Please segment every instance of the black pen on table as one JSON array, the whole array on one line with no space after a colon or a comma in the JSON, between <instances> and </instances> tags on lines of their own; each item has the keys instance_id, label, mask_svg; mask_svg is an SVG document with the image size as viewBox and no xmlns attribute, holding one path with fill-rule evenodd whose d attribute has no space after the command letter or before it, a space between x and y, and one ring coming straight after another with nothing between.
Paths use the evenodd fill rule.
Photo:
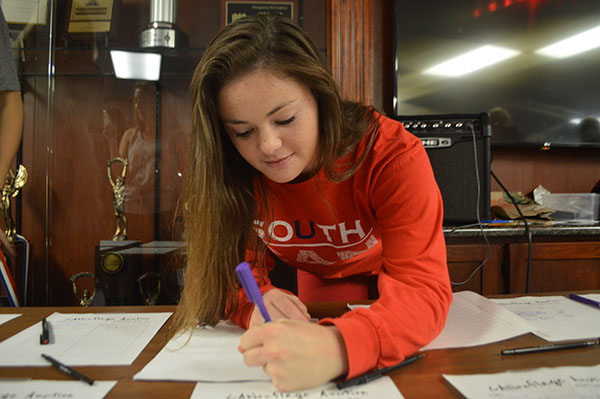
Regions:
<instances>
[{"instance_id":1,"label":"black pen on table","mask_svg":"<svg viewBox=\"0 0 600 399\"><path fill-rule=\"evenodd\" d=\"M375 370L364 374L346 381L342 381L336 384L338 389L342 389L357 385L364 384L379 378L383 376L383 375L401 367L408 365L423 357L425 355L422 353L417 355L407 358L401 362L393 366Z\"/></svg>"},{"instance_id":2,"label":"black pen on table","mask_svg":"<svg viewBox=\"0 0 600 399\"><path fill-rule=\"evenodd\" d=\"M543 352L559 350L580 348L584 347L593 346L599 344L599 340L594 340L590 341L583 341L567 343L543 345L539 346L508 349L501 350L501 355L512 355Z\"/></svg>"},{"instance_id":3,"label":"black pen on table","mask_svg":"<svg viewBox=\"0 0 600 399\"><path fill-rule=\"evenodd\" d=\"M40 344L42 345L46 345L50 343L49 323L46 318L43 318L42 322L42 333L40 336Z\"/></svg>"},{"instance_id":4,"label":"black pen on table","mask_svg":"<svg viewBox=\"0 0 600 399\"><path fill-rule=\"evenodd\" d=\"M84 382L90 385L94 385L94 381L88 377L67 366L50 356L42 353L41 356L50 362L55 367L60 371L65 374Z\"/></svg>"}]
</instances>

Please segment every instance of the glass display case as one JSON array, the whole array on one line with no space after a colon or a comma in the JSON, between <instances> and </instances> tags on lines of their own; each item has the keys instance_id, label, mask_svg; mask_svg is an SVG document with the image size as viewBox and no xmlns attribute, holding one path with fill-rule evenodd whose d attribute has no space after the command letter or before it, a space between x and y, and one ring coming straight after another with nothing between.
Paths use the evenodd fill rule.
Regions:
<instances>
[{"instance_id":1,"label":"glass display case","mask_svg":"<svg viewBox=\"0 0 600 399\"><path fill-rule=\"evenodd\" d=\"M181 215L181 188L191 117L188 87L195 67L212 35L224 25L224 1L196 0L1 0L0 4L9 22L22 89L25 113L22 144L14 166L23 164L29 172L28 181L13 201L11 213L20 235L29 243L28 263L23 255L14 260L13 270L18 277L23 304L30 306L87 304L102 305L176 303L182 281L184 239ZM325 52L326 32L325 28L326 8L324 1L291 1L296 8L299 23L304 24L304 15L311 15L306 28ZM120 53L138 58L154 54L160 58L160 72L153 79L135 74L122 78L116 67ZM141 66L148 67L149 61L143 59Z\"/></svg>"}]
</instances>

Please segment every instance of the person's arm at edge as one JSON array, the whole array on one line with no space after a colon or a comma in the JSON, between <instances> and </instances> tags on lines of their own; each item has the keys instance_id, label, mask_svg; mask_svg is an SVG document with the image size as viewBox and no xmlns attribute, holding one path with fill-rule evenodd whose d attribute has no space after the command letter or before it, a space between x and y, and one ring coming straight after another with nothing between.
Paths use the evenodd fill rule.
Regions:
<instances>
[{"instance_id":1,"label":"person's arm at edge","mask_svg":"<svg viewBox=\"0 0 600 399\"><path fill-rule=\"evenodd\" d=\"M4 187L4 182L7 174L19 147L21 141L23 125L23 104L20 91L0 91L0 176L1 180L0 184L0 188Z\"/></svg>"}]
</instances>

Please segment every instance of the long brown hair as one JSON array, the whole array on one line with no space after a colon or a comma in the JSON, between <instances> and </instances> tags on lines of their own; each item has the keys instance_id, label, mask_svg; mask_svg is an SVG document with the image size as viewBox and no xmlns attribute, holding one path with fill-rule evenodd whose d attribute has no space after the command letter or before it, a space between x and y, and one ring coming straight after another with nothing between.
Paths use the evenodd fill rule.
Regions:
<instances>
[{"instance_id":1,"label":"long brown hair","mask_svg":"<svg viewBox=\"0 0 600 399\"><path fill-rule=\"evenodd\" d=\"M214 325L220 320L228 317L237 304L237 284L234 269L244 258L246 246L261 244L251 230L253 220L257 217L257 208L265 209L266 195L261 175L241 157L226 134L218 114L216 100L219 91L231 80L260 68L294 79L309 88L317 101L319 117L319 143L316 156L318 169L322 167L330 180L344 180L354 172L368 151L368 147L353 165L340 168L335 161L352 150L366 133L375 136L376 126L372 108L355 103L342 101L336 84L326 67L319 49L304 31L287 18L272 15L243 18L223 28L211 42L196 68L191 85L192 125L187 169L184 178L184 221L186 244L186 269L184 287L174 322L175 331L200 325Z\"/></svg>"}]
</instances>

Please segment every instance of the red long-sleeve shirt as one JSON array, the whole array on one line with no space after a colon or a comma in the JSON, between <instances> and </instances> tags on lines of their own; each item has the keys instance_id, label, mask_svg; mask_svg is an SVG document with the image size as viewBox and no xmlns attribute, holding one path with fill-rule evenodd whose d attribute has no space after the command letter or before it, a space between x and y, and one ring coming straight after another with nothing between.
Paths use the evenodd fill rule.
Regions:
<instances>
[{"instance_id":1,"label":"red long-sleeve shirt","mask_svg":"<svg viewBox=\"0 0 600 399\"><path fill-rule=\"evenodd\" d=\"M356 275L378 275L379 298L367 309L356 309L340 317L320 320L321 324L335 324L342 334L348 355L349 366L348 379L373 368L393 365L430 342L443 328L452 297L446 261L445 241L442 230L443 209L442 200L426 153L420 141L398 122L382 116L379 131L372 148L361 166L351 178L339 183L327 181L322 171L309 180L296 184L280 184L267 181L273 211L273 219L255 221L255 229L274 254L289 265L326 279L335 279ZM240 293L239 306L231 318L235 323L247 328L253 305ZM274 288L266 278L261 287L262 293ZM364 139L359 148L359 153L366 143Z\"/></svg>"}]
</instances>

